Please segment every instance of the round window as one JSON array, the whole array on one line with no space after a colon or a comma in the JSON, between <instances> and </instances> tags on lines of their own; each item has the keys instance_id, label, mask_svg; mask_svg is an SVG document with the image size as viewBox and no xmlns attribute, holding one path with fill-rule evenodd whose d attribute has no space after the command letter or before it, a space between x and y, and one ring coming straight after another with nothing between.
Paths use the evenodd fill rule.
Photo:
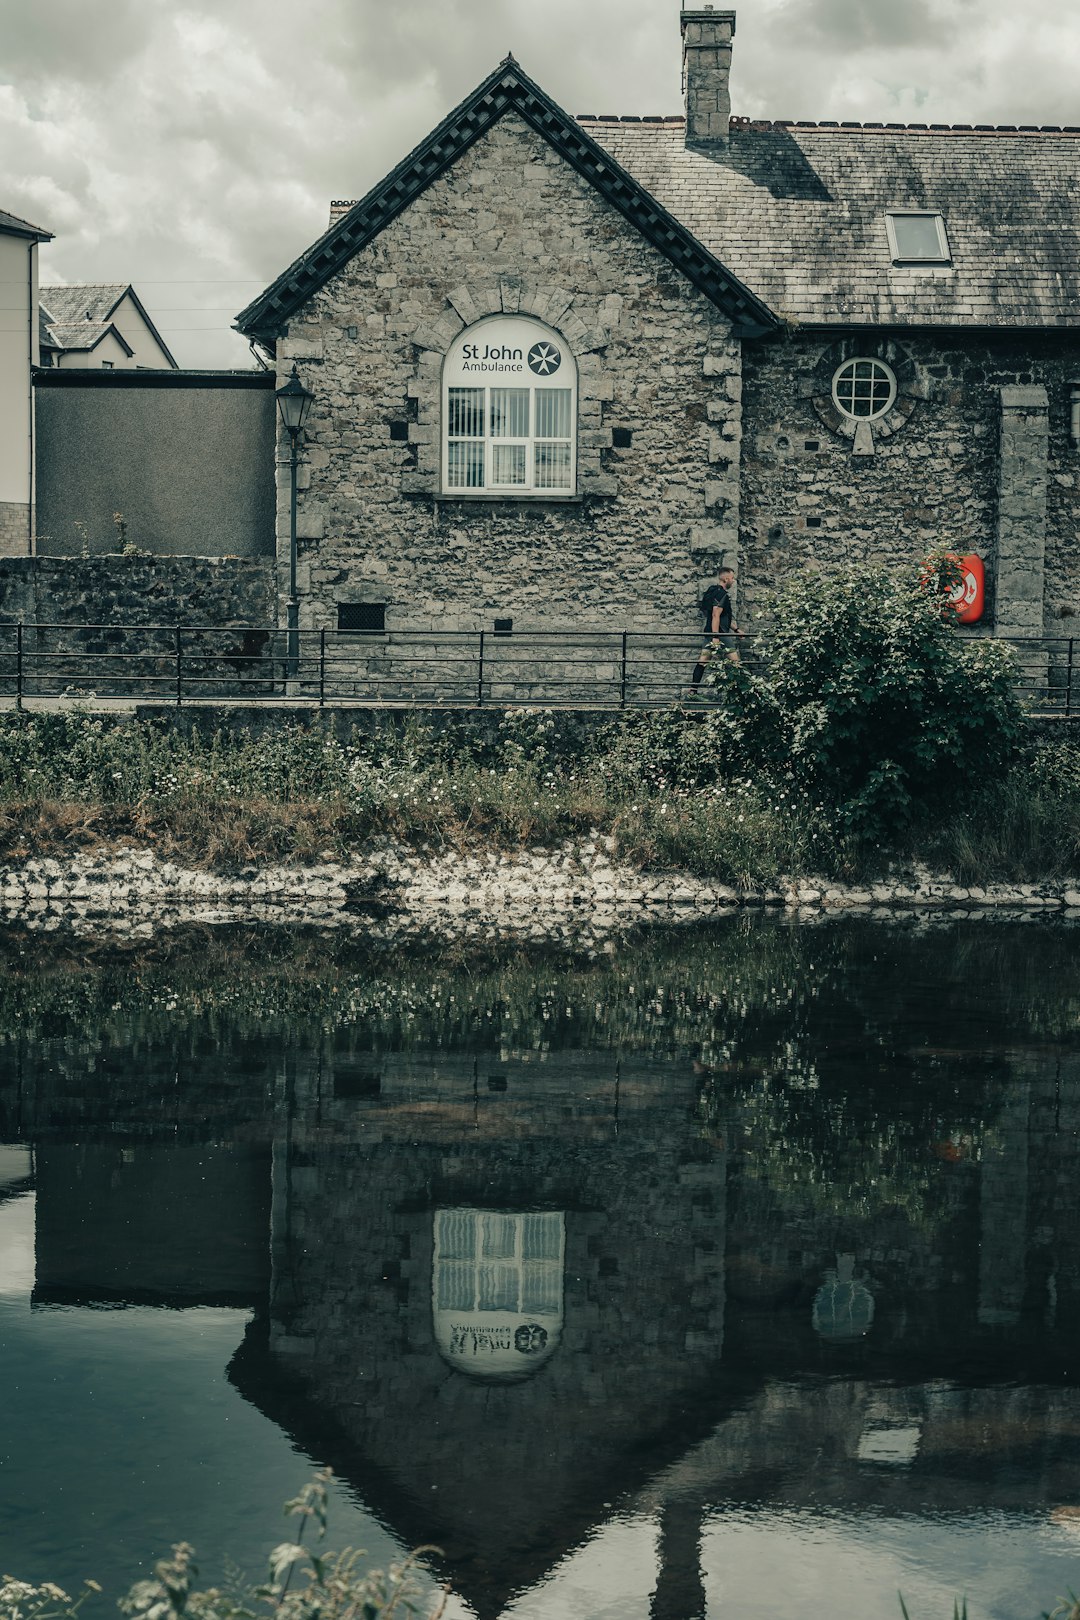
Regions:
<instances>
[{"instance_id":1,"label":"round window","mask_svg":"<svg viewBox=\"0 0 1080 1620\"><path fill-rule=\"evenodd\" d=\"M897 387L895 375L889 366L879 360L859 357L846 361L835 372L832 382L833 401L842 414L853 420L874 420L886 414L896 399Z\"/></svg>"}]
</instances>

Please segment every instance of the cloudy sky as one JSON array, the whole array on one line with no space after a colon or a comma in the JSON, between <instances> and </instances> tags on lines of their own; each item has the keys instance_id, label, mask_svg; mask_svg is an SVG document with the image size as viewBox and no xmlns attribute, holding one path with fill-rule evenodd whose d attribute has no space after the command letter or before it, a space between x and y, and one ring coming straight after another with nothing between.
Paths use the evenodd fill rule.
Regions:
<instances>
[{"instance_id":1,"label":"cloudy sky","mask_svg":"<svg viewBox=\"0 0 1080 1620\"><path fill-rule=\"evenodd\" d=\"M183 0L0 0L0 206L51 230L56 238L42 253L42 281L132 281L182 365L248 365L247 346L229 328L235 313L324 229L330 197L360 197L509 51L570 112L675 113L680 105L679 0ZM1080 125L1080 15L1056 0L748 0L739 9L733 72L733 111L754 116Z\"/></svg>"}]
</instances>

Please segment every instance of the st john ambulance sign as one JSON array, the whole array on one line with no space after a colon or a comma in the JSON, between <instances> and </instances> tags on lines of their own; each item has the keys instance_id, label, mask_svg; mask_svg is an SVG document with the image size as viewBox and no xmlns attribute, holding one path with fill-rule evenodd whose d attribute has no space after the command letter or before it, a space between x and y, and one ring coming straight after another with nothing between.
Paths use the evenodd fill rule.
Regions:
<instances>
[{"instance_id":1,"label":"st john ambulance sign","mask_svg":"<svg viewBox=\"0 0 1080 1620\"><path fill-rule=\"evenodd\" d=\"M495 319L473 328L458 342L447 361L445 380L448 385L475 382L493 374L528 382L533 377L545 378L554 375L563 365L563 347L553 338L547 337L539 323L512 319Z\"/></svg>"}]
</instances>

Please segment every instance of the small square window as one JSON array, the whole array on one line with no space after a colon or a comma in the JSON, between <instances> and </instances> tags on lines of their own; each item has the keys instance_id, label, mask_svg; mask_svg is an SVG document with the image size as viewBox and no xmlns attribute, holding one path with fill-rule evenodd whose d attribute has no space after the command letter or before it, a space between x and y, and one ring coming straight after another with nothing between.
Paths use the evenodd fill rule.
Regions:
<instances>
[{"instance_id":1,"label":"small square window","mask_svg":"<svg viewBox=\"0 0 1080 1620\"><path fill-rule=\"evenodd\" d=\"M886 212L886 224L891 256L895 264L951 264L951 254L942 214L935 212L910 210Z\"/></svg>"},{"instance_id":2,"label":"small square window","mask_svg":"<svg viewBox=\"0 0 1080 1620\"><path fill-rule=\"evenodd\" d=\"M338 630L344 632L381 632L385 630L385 603L338 603Z\"/></svg>"},{"instance_id":3,"label":"small square window","mask_svg":"<svg viewBox=\"0 0 1080 1620\"><path fill-rule=\"evenodd\" d=\"M497 617L494 621L494 633L498 636L508 636L512 634L513 626L513 621L512 617Z\"/></svg>"},{"instance_id":4,"label":"small square window","mask_svg":"<svg viewBox=\"0 0 1080 1620\"><path fill-rule=\"evenodd\" d=\"M407 421L393 421L389 423L390 431L390 437L392 442L407 442L409 437L409 425Z\"/></svg>"},{"instance_id":5,"label":"small square window","mask_svg":"<svg viewBox=\"0 0 1080 1620\"><path fill-rule=\"evenodd\" d=\"M632 444L632 430L622 427L615 427L612 431L612 443L614 448L630 448Z\"/></svg>"}]
</instances>

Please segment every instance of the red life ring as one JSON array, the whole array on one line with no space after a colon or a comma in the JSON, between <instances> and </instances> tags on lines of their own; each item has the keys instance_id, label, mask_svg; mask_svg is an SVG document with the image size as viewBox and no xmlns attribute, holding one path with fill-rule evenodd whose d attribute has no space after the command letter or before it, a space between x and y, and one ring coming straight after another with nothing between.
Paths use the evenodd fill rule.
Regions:
<instances>
[{"instance_id":1,"label":"red life ring","mask_svg":"<svg viewBox=\"0 0 1080 1620\"><path fill-rule=\"evenodd\" d=\"M982 559L976 553L958 557L953 554L949 559L958 563L963 573L963 579L950 594L950 600L956 609L958 623L971 624L979 621L983 616L985 601L985 567Z\"/></svg>"}]
</instances>

